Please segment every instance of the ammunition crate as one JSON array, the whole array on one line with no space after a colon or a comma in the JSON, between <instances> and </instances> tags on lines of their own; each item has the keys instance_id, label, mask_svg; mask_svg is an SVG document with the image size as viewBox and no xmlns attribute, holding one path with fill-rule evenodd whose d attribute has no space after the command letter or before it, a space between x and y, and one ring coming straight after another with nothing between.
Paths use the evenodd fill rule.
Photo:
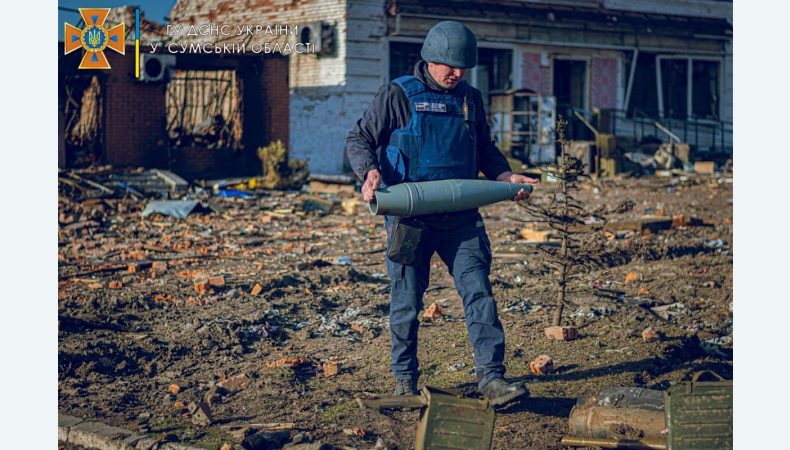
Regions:
<instances>
[{"instance_id":1,"label":"ammunition crate","mask_svg":"<svg viewBox=\"0 0 790 450\"><path fill-rule=\"evenodd\" d=\"M702 371L694 374L692 381L672 386L665 394L665 416L668 429L667 450L679 450L700 449L721 450L733 448L733 382L725 380L711 371ZM703 374L712 374L718 381L699 381Z\"/></svg>"}]
</instances>

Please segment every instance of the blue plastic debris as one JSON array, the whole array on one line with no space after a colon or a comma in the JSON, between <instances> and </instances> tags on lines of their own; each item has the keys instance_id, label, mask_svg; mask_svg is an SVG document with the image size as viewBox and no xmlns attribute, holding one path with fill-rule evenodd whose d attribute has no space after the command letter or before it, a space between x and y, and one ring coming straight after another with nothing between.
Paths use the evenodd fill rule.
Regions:
<instances>
[{"instance_id":1,"label":"blue plastic debris","mask_svg":"<svg viewBox=\"0 0 790 450\"><path fill-rule=\"evenodd\" d=\"M222 190L219 192L219 196L228 198L235 197L245 199L251 199L256 197L251 194L242 191L236 190L228 189L226 190Z\"/></svg>"}]
</instances>

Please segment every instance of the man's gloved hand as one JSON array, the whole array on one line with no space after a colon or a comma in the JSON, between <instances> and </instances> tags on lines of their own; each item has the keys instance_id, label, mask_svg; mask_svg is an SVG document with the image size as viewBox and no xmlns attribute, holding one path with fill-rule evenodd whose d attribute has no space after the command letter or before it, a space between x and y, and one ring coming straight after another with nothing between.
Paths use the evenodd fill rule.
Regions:
<instances>
[{"instance_id":1,"label":"man's gloved hand","mask_svg":"<svg viewBox=\"0 0 790 450\"><path fill-rule=\"evenodd\" d=\"M529 184L534 185L539 183L539 180L527 177L519 174L515 174L511 172L505 172L496 177L496 181L502 181L519 184ZM515 201L520 201L527 200L531 194L522 188L513 199Z\"/></svg>"},{"instance_id":2,"label":"man's gloved hand","mask_svg":"<svg viewBox=\"0 0 790 450\"><path fill-rule=\"evenodd\" d=\"M365 201L370 202L374 200L374 193L379 187L381 183L381 177L380 173L377 169L373 169L368 172L366 176L365 181L361 189L362 194Z\"/></svg>"}]
</instances>

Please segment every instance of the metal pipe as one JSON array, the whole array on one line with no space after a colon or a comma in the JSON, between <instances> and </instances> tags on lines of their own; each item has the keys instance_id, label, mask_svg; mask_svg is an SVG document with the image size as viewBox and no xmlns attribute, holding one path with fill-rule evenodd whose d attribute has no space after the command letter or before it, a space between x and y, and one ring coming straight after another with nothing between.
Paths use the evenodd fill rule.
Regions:
<instances>
[{"instance_id":1,"label":"metal pipe","mask_svg":"<svg viewBox=\"0 0 790 450\"><path fill-rule=\"evenodd\" d=\"M578 111L574 111L574 115L586 126L590 129L593 134L597 137L599 134L598 130L591 125Z\"/></svg>"},{"instance_id":2,"label":"metal pipe","mask_svg":"<svg viewBox=\"0 0 790 450\"><path fill-rule=\"evenodd\" d=\"M654 124L657 128L667 134L670 138L675 140L678 144L679 143L683 142L679 137L670 130L657 121L655 121Z\"/></svg>"},{"instance_id":3,"label":"metal pipe","mask_svg":"<svg viewBox=\"0 0 790 450\"><path fill-rule=\"evenodd\" d=\"M640 450L667 450L666 440L652 438L645 438L638 440L623 440L607 438L590 438L586 437L564 436L561 441L561 445L575 447L595 447L615 449Z\"/></svg>"}]
</instances>

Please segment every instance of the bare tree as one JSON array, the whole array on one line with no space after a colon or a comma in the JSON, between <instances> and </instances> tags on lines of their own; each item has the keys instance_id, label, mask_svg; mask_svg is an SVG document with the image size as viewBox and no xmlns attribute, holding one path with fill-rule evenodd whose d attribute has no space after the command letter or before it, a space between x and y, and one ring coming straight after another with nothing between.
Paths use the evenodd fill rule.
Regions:
<instances>
[{"instance_id":1,"label":"bare tree","mask_svg":"<svg viewBox=\"0 0 790 450\"><path fill-rule=\"evenodd\" d=\"M537 245L543 256L541 262L552 269L557 273L557 296L551 326L558 327L562 325L562 316L567 297L569 281L585 269L590 269L601 266L606 252L606 240L603 234L607 221L607 215L616 212L624 212L633 207L633 201L627 201L613 209L602 207L592 209L575 197L579 190L578 182L589 178L584 172L584 166L581 160L569 152L570 144L564 135L568 122L560 115L557 123L558 141L561 150L556 167L543 169L549 177L554 177L558 182L558 187L552 193L548 202L534 201L522 204L530 216L525 222L541 222L546 224L557 233L560 239L560 246Z\"/></svg>"}]
</instances>

